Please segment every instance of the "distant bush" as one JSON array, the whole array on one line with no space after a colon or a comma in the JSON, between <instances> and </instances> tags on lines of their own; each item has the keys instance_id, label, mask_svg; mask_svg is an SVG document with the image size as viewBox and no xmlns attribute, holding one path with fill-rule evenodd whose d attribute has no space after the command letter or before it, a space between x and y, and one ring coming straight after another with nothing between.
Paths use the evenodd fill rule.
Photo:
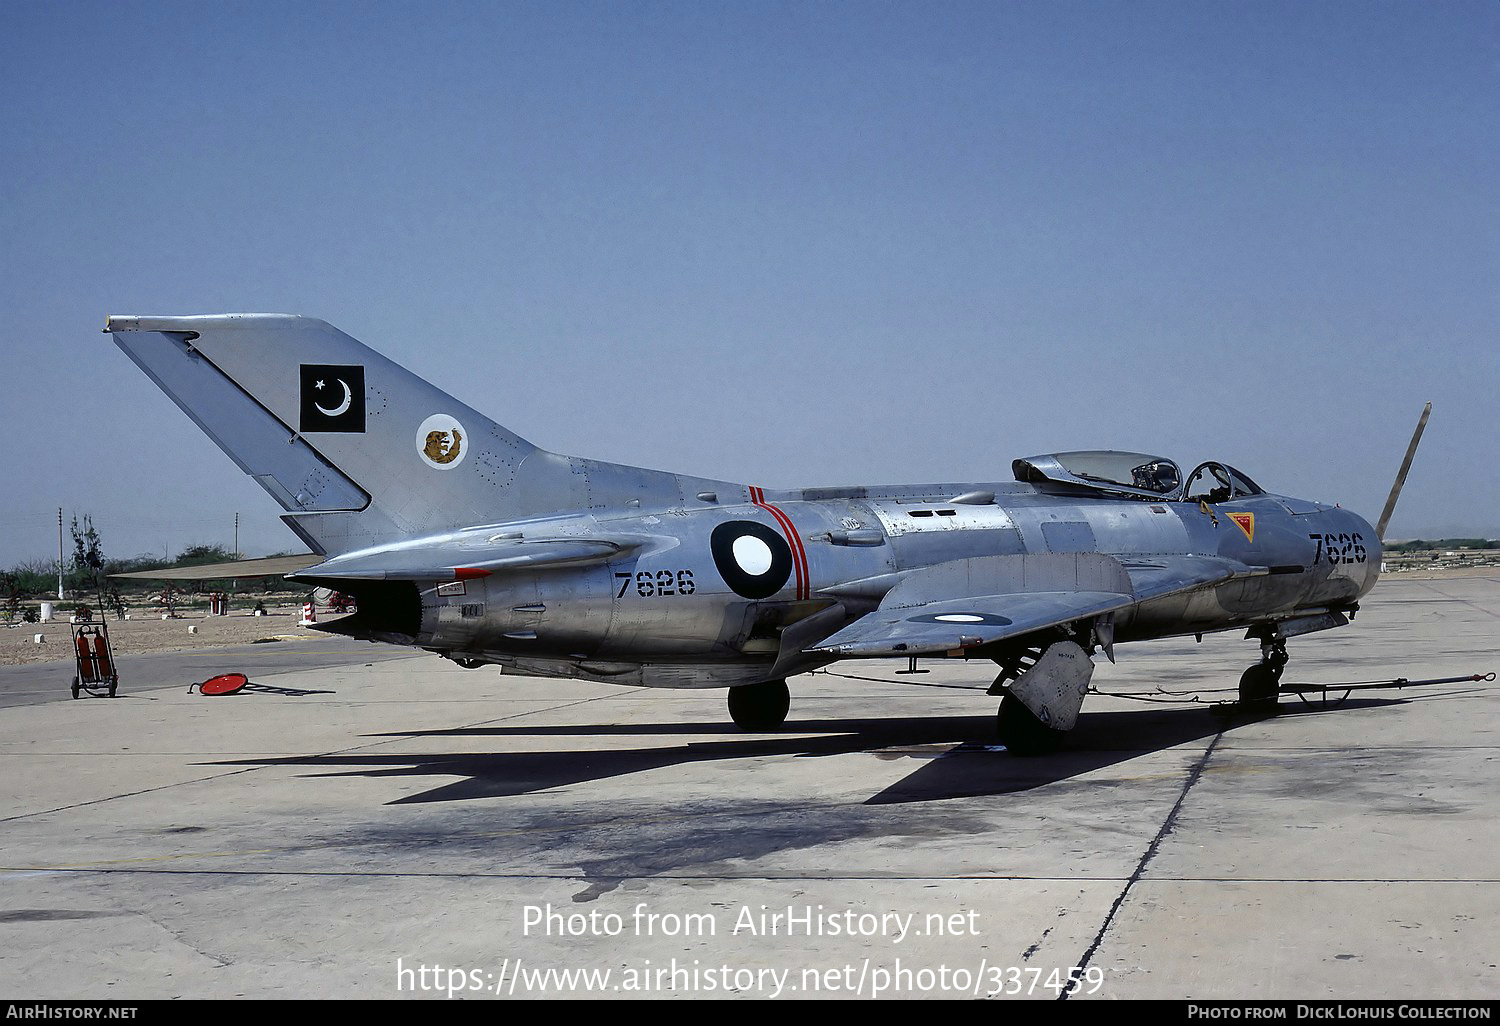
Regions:
<instances>
[{"instance_id":1,"label":"distant bush","mask_svg":"<svg viewBox=\"0 0 1500 1026\"><path fill-rule=\"evenodd\" d=\"M122 558L110 558L98 551L96 532L93 543L99 581L95 579L86 559L91 540L86 535L90 526L86 520L80 531L85 552L81 561L76 553L65 570L63 587L70 598L81 598L88 592L95 593L94 603L122 616L130 598L138 603L148 596L158 596L163 585L149 580L114 581L107 579L112 575L233 561L240 557L220 545L198 544L187 546L173 560L145 554ZM3 572L8 584L0 585L0 615L11 589L23 600L55 595L58 581L56 560L31 560ZM193 593L238 591L279 592L303 592L307 586L286 581L279 577L239 580L237 587L233 579L182 582ZM283 556L294 553L276 553Z\"/></svg>"},{"instance_id":2,"label":"distant bush","mask_svg":"<svg viewBox=\"0 0 1500 1026\"><path fill-rule=\"evenodd\" d=\"M1478 550L1500 549L1500 540L1477 538L1445 538L1447 539L1426 540L1420 539L1384 545L1385 550L1389 552L1411 552L1437 549L1448 550L1457 550L1461 549Z\"/></svg>"},{"instance_id":3,"label":"distant bush","mask_svg":"<svg viewBox=\"0 0 1500 1026\"><path fill-rule=\"evenodd\" d=\"M219 545L196 544L184 549L177 557L173 565L178 566L193 566L232 561L238 558L236 554Z\"/></svg>"},{"instance_id":4,"label":"distant bush","mask_svg":"<svg viewBox=\"0 0 1500 1026\"><path fill-rule=\"evenodd\" d=\"M3 610L4 623L8 626L17 622L20 614L20 602L21 594L18 588L13 574L0 572L0 610Z\"/></svg>"},{"instance_id":5,"label":"distant bush","mask_svg":"<svg viewBox=\"0 0 1500 1026\"><path fill-rule=\"evenodd\" d=\"M32 560L18 565L9 572L14 580L14 586L22 596L34 596L54 592L57 585L57 566L55 561Z\"/></svg>"}]
</instances>

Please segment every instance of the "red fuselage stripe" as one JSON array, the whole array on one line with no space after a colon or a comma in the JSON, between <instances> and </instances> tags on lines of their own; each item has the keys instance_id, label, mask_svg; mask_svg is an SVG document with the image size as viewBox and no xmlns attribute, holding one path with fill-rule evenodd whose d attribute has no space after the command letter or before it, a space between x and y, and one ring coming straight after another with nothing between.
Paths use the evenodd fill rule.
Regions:
<instances>
[{"instance_id":1,"label":"red fuselage stripe","mask_svg":"<svg viewBox=\"0 0 1500 1026\"><path fill-rule=\"evenodd\" d=\"M750 491L752 503L767 511L777 520L792 549L797 580L796 595L797 600L805 600L810 597L810 585L806 554L800 538L789 516L774 505L765 501L763 489L751 485Z\"/></svg>"}]
</instances>

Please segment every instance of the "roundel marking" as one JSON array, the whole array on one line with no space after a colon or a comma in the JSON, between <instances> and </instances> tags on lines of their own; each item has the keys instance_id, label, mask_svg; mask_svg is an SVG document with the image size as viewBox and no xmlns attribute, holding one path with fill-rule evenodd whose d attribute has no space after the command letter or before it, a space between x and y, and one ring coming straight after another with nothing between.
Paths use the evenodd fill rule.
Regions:
<instances>
[{"instance_id":1,"label":"roundel marking","mask_svg":"<svg viewBox=\"0 0 1500 1026\"><path fill-rule=\"evenodd\" d=\"M1006 626L1012 624L1012 620L996 614L974 612L968 613L956 613L923 614L907 618L909 622L941 623L946 624L984 624L998 626Z\"/></svg>"},{"instance_id":2,"label":"roundel marking","mask_svg":"<svg viewBox=\"0 0 1500 1026\"><path fill-rule=\"evenodd\" d=\"M763 599L774 595L784 587L791 573L794 558L791 549L780 533L768 526L754 521L736 520L720 524L712 531L710 549L716 568L723 579L736 594L749 599Z\"/></svg>"},{"instance_id":3,"label":"roundel marking","mask_svg":"<svg viewBox=\"0 0 1500 1026\"><path fill-rule=\"evenodd\" d=\"M441 470L455 469L466 456L469 445L468 433L456 419L446 414L434 414L423 421L417 430L415 441L418 456L431 468Z\"/></svg>"},{"instance_id":4,"label":"roundel marking","mask_svg":"<svg viewBox=\"0 0 1500 1026\"><path fill-rule=\"evenodd\" d=\"M754 577L760 577L768 573L774 562L774 555L769 546L761 538L748 534L735 537L731 547L731 554L738 569Z\"/></svg>"}]
</instances>

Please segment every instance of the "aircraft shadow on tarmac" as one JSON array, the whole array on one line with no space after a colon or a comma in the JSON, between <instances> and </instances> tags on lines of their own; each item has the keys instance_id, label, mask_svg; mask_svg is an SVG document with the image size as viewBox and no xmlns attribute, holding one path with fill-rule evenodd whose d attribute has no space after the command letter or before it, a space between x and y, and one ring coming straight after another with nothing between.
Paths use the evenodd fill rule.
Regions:
<instances>
[{"instance_id":1,"label":"aircraft shadow on tarmac","mask_svg":"<svg viewBox=\"0 0 1500 1026\"><path fill-rule=\"evenodd\" d=\"M893 719L790 719L779 736L733 734L732 739L629 748L570 748L554 750L457 754L416 752L319 755L221 762L213 765L306 767L331 776L421 776L462 778L427 791L395 800L391 804L447 802L512 796L676 766L779 756L810 758L867 753L884 760L911 759L915 771L865 800L868 805L901 804L1019 793L1130 761L1141 756L1205 739L1257 720L1252 717L1219 718L1202 706L1084 714L1062 751L1046 757L1019 758L991 746L991 718L942 716ZM575 737L703 735L735 730L719 722L482 727L372 735L398 738ZM1363 699L1346 702L1343 709L1401 704L1406 700ZM1287 706L1282 716L1318 715L1322 709Z\"/></svg>"}]
</instances>

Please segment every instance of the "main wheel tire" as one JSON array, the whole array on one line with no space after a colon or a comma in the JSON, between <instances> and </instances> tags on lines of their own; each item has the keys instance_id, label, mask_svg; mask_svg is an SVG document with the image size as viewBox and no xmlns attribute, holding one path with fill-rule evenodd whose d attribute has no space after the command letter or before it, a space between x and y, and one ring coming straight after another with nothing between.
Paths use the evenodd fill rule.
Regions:
<instances>
[{"instance_id":1,"label":"main wheel tire","mask_svg":"<svg viewBox=\"0 0 1500 1026\"><path fill-rule=\"evenodd\" d=\"M1000 741L1010 753L1020 756L1033 756L1053 753L1061 747L1066 732L1047 727L1018 699L1012 695L1005 695L1002 699L997 716L997 731Z\"/></svg>"},{"instance_id":2,"label":"main wheel tire","mask_svg":"<svg viewBox=\"0 0 1500 1026\"><path fill-rule=\"evenodd\" d=\"M733 687L728 692L728 708L733 722L742 730L748 732L763 732L778 729L785 721L789 709L790 699L789 691L783 679L756 684Z\"/></svg>"},{"instance_id":3,"label":"main wheel tire","mask_svg":"<svg viewBox=\"0 0 1500 1026\"><path fill-rule=\"evenodd\" d=\"M1242 675L1239 684L1239 699L1241 707L1249 712L1266 715L1273 715L1277 714L1278 704L1280 672L1267 663L1259 663L1249 667Z\"/></svg>"}]
</instances>

